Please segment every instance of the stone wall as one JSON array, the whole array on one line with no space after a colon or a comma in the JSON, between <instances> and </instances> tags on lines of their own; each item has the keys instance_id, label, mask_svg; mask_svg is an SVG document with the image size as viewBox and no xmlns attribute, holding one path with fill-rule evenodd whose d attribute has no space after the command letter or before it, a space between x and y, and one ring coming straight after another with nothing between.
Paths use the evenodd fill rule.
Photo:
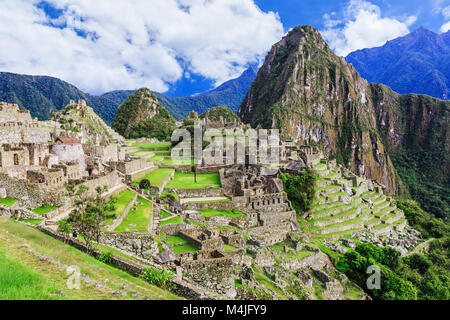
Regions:
<instances>
[{"instance_id":1,"label":"stone wall","mask_svg":"<svg viewBox=\"0 0 450 320\"><path fill-rule=\"evenodd\" d=\"M172 235L173 236L178 235L180 231L188 229L194 229L197 227L196 226L189 224L182 223L178 224L166 224L160 227L160 230L168 235Z\"/></svg>"},{"instance_id":2,"label":"stone wall","mask_svg":"<svg viewBox=\"0 0 450 320\"><path fill-rule=\"evenodd\" d=\"M35 143L47 143L51 142L51 129L41 126L41 124L37 123L5 122L7 123L0 123L0 144L6 144Z\"/></svg>"},{"instance_id":3,"label":"stone wall","mask_svg":"<svg viewBox=\"0 0 450 320\"><path fill-rule=\"evenodd\" d=\"M223 257L223 258L182 261L181 266L184 274L186 278L203 288L225 295L230 299L236 297L236 291L234 287L234 280L233 276L234 270L232 260L230 257Z\"/></svg>"},{"instance_id":4,"label":"stone wall","mask_svg":"<svg viewBox=\"0 0 450 320\"><path fill-rule=\"evenodd\" d=\"M182 198L186 198L205 197L219 197L223 196L223 193L221 188L209 189L180 189L166 188L165 190L169 192L176 193Z\"/></svg>"},{"instance_id":5,"label":"stone wall","mask_svg":"<svg viewBox=\"0 0 450 320\"><path fill-rule=\"evenodd\" d=\"M87 192L88 196L96 197L96 188L99 187L103 188L105 185L109 189L110 189L119 185L123 183L120 177L117 172L113 171L103 176L91 177L88 178L88 180L85 180L81 183L90 189Z\"/></svg>"},{"instance_id":6,"label":"stone wall","mask_svg":"<svg viewBox=\"0 0 450 320\"><path fill-rule=\"evenodd\" d=\"M208 202L187 202L183 204L183 208L189 208L195 210L213 209L218 210L230 210L234 209L234 205L232 201L212 201Z\"/></svg>"},{"instance_id":7,"label":"stone wall","mask_svg":"<svg viewBox=\"0 0 450 320\"><path fill-rule=\"evenodd\" d=\"M4 102L0 102L0 123L7 122L13 122L17 121L26 122L31 122L32 120L30 113L28 110L20 110L19 106L17 104L13 104Z\"/></svg>"},{"instance_id":8,"label":"stone wall","mask_svg":"<svg viewBox=\"0 0 450 320\"><path fill-rule=\"evenodd\" d=\"M141 235L133 233L102 233L100 240L100 243L113 247L126 252L129 252L137 256L147 260L151 260L154 255L158 253L158 246L154 239L153 235Z\"/></svg>"},{"instance_id":9,"label":"stone wall","mask_svg":"<svg viewBox=\"0 0 450 320\"><path fill-rule=\"evenodd\" d=\"M0 188L5 188L7 197L19 199L19 204L24 207L29 208L35 208L45 204L49 204L55 206L61 206L65 202L64 189L60 190L53 190L51 191L41 184L32 184L24 179L18 179L9 177L7 174L0 174Z\"/></svg>"}]
</instances>

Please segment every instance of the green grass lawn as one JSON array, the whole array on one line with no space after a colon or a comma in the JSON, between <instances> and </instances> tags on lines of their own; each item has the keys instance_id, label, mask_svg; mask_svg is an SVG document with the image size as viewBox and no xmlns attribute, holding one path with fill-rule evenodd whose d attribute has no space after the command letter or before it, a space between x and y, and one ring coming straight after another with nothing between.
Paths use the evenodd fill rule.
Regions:
<instances>
[{"instance_id":1,"label":"green grass lawn","mask_svg":"<svg viewBox=\"0 0 450 320\"><path fill-rule=\"evenodd\" d=\"M140 151L133 152L130 154L135 155L140 157L144 157L146 156L154 153L153 151L149 151L144 150Z\"/></svg>"},{"instance_id":2,"label":"green grass lawn","mask_svg":"<svg viewBox=\"0 0 450 320\"><path fill-rule=\"evenodd\" d=\"M9 207L13 205L18 199L6 197L7 198L0 198L0 204L5 205L7 207Z\"/></svg>"},{"instance_id":3,"label":"green grass lawn","mask_svg":"<svg viewBox=\"0 0 450 320\"><path fill-rule=\"evenodd\" d=\"M199 250L197 248L192 245L188 243L186 243L186 244L174 246L173 247L172 251L175 253L187 252L191 252L195 253Z\"/></svg>"},{"instance_id":4,"label":"green grass lawn","mask_svg":"<svg viewBox=\"0 0 450 320\"><path fill-rule=\"evenodd\" d=\"M161 221L160 221L159 225L162 226L166 224L174 224L183 223L183 220L178 216L176 216L172 218L167 220Z\"/></svg>"},{"instance_id":5,"label":"green grass lawn","mask_svg":"<svg viewBox=\"0 0 450 320\"><path fill-rule=\"evenodd\" d=\"M165 157L160 163L166 165L194 165L194 159L192 158L181 158L177 159L169 158ZM176 161L177 160L179 161Z\"/></svg>"},{"instance_id":6,"label":"green grass lawn","mask_svg":"<svg viewBox=\"0 0 450 320\"><path fill-rule=\"evenodd\" d=\"M223 216L230 218L241 216L245 216L245 213L242 212L237 210L223 210L209 209L205 209L203 210L199 210L201 213L203 217Z\"/></svg>"},{"instance_id":7,"label":"green grass lawn","mask_svg":"<svg viewBox=\"0 0 450 320\"><path fill-rule=\"evenodd\" d=\"M227 252L235 250L236 248L235 246L227 244L224 244L224 251Z\"/></svg>"},{"instance_id":8,"label":"green grass lawn","mask_svg":"<svg viewBox=\"0 0 450 320\"><path fill-rule=\"evenodd\" d=\"M197 183L194 182L194 173L189 173L175 172L174 179L173 179L167 183L166 188L181 189L202 189L208 186L212 186L215 188L220 188L221 186L219 177L219 173L203 174L197 174Z\"/></svg>"},{"instance_id":9,"label":"green grass lawn","mask_svg":"<svg viewBox=\"0 0 450 320\"><path fill-rule=\"evenodd\" d=\"M170 148L171 146L171 142L159 142L155 143L135 143L130 146L132 147L151 148Z\"/></svg>"},{"instance_id":10,"label":"green grass lawn","mask_svg":"<svg viewBox=\"0 0 450 320\"><path fill-rule=\"evenodd\" d=\"M106 219L105 222L106 225L110 223L122 213L126 208L132 199L134 198L135 192L132 191L127 189L121 192L117 195L113 196L114 199L116 199L115 205L115 210L113 211L107 211L106 213L107 215L111 215L111 218Z\"/></svg>"},{"instance_id":11,"label":"green grass lawn","mask_svg":"<svg viewBox=\"0 0 450 320\"><path fill-rule=\"evenodd\" d=\"M165 156L163 155L155 155L149 158L147 158L147 161L150 162L150 161L157 162L159 163L163 161Z\"/></svg>"},{"instance_id":12,"label":"green grass lawn","mask_svg":"<svg viewBox=\"0 0 450 320\"><path fill-rule=\"evenodd\" d=\"M151 186L159 187L171 174L174 170L175 169L167 168L159 168L149 173L142 178L137 180L133 182L133 185L139 185L139 182L143 179L148 179L150 182Z\"/></svg>"},{"instance_id":13,"label":"green grass lawn","mask_svg":"<svg viewBox=\"0 0 450 320\"><path fill-rule=\"evenodd\" d=\"M31 268L24 265L18 261L8 258L0 251L0 300L48 300L63 299L65 298L56 294L58 289L52 285L50 282L37 272Z\"/></svg>"},{"instance_id":14,"label":"green grass lawn","mask_svg":"<svg viewBox=\"0 0 450 320\"><path fill-rule=\"evenodd\" d=\"M32 210L30 210L39 215L44 215L44 214L54 210L58 208L57 206L53 206L46 204L45 204L40 207L36 208Z\"/></svg>"},{"instance_id":15,"label":"green grass lawn","mask_svg":"<svg viewBox=\"0 0 450 320\"><path fill-rule=\"evenodd\" d=\"M189 243L187 241L187 240L181 237L177 236L167 235L168 244L170 245L183 244Z\"/></svg>"},{"instance_id":16,"label":"green grass lawn","mask_svg":"<svg viewBox=\"0 0 450 320\"><path fill-rule=\"evenodd\" d=\"M22 221L33 224L34 225L38 225L44 220L42 219L26 219L22 220Z\"/></svg>"},{"instance_id":17,"label":"green grass lawn","mask_svg":"<svg viewBox=\"0 0 450 320\"><path fill-rule=\"evenodd\" d=\"M152 203L148 200L141 197L138 197L135 204L136 210L131 209L120 225L114 230L116 232L147 231L150 220L152 216ZM144 205L138 205L141 201Z\"/></svg>"},{"instance_id":18,"label":"green grass lawn","mask_svg":"<svg viewBox=\"0 0 450 320\"><path fill-rule=\"evenodd\" d=\"M161 210L161 214L160 219L164 219L169 217L171 216L173 216L164 210Z\"/></svg>"}]
</instances>

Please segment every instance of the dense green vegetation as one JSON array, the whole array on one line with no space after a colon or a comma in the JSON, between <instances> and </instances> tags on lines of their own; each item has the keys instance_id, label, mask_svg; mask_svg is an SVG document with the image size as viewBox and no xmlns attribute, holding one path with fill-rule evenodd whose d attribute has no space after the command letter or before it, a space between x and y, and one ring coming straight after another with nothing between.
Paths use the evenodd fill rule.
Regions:
<instances>
[{"instance_id":1,"label":"dense green vegetation","mask_svg":"<svg viewBox=\"0 0 450 320\"><path fill-rule=\"evenodd\" d=\"M365 244L359 244L355 249L346 252L343 259L340 260L337 266L340 271L344 272L353 280L368 291L375 299L390 300L413 300L417 299L432 300L446 300L450 299L450 274L449 270L450 246L450 238L448 237L431 241L428 251L423 254L414 253L410 255L400 258L400 253L394 249L389 247L381 248L369 243ZM368 277L367 271L368 267L374 265L379 266L381 273L380 289L367 290L366 281Z\"/></svg>"},{"instance_id":2,"label":"dense green vegetation","mask_svg":"<svg viewBox=\"0 0 450 320\"><path fill-rule=\"evenodd\" d=\"M297 176L292 176L288 174L281 174L280 177L283 183L285 191L286 191L289 199L291 201L294 208L297 212L302 212L306 211L310 209L314 198L316 193L315 185L318 178L314 170L310 168L306 168L304 171Z\"/></svg>"},{"instance_id":3,"label":"dense green vegetation","mask_svg":"<svg viewBox=\"0 0 450 320\"><path fill-rule=\"evenodd\" d=\"M166 269L159 269L152 267L147 267L149 268L144 268L141 277L146 281L161 288L169 290L174 290L174 285L170 282L172 281L174 277L174 273Z\"/></svg>"},{"instance_id":4,"label":"dense green vegetation","mask_svg":"<svg viewBox=\"0 0 450 320\"><path fill-rule=\"evenodd\" d=\"M448 224L441 219L433 217L433 216L422 209L417 202L407 199L397 199L397 206L404 211L406 219L411 226L417 230L426 238L440 238L450 234L450 229Z\"/></svg>"},{"instance_id":5,"label":"dense green vegetation","mask_svg":"<svg viewBox=\"0 0 450 320\"><path fill-rule=\"evenodd\" d=\"M393 158L393 163L406 188L406 192L424 208L428 212L438 217L449 219L450 210L450 179L449 172L442 172L450 161L450 155L448 151L446 152L435 153L430 151L424 151L420 152L416 151L399 151ZM447 181L438 182L437 177L447 179Z\"/></svg>"},{"instance_id":6,"label":"dense green vegetation","mask_svg":"<svg viewBox=\"0 0 450 320\"><path fill-rule=\"evenodd\" d=\"M222 106L218 106L209 109L202 114L200 115L200 119L204 119L205 118L210 120L211 121L220 121L221 118L226 123L233 122L235 121L240 122L239 118L230 108ZM191 117L194 116L191 113Z\"/></svg>"},{"instance_id":7,"label":"dense green vegetation","mask_svg":"<svg viewBox=\"0 0 450 320\"><path fill-rule=\"evenodd\" d=\"M118 108L111 127L126 138L138 138L142 137L151 138L156 138L159 140L163 140L171 136L172 132L175 128L175 121L168 111L158 100L155 94L151 93L149 89L142 88L130 95Z\"/></svg>"}]
</instances>

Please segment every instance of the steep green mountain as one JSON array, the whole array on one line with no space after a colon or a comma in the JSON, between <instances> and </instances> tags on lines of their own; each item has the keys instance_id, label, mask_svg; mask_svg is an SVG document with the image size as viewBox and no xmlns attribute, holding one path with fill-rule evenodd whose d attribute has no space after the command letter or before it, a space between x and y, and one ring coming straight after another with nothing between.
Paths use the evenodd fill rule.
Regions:
<instances>
[{"instance_id":1,"label":"steep green mountain","mask_svg":"<svg viewBox=\"0 0 450 320\"><path fill-rule=\"evenodd\" d=\"M50 118L52 112L60 110L69 103L70 100L75 100L84 99L88 105L93 107L94 111L104 119L109 124L114 116L116 107L110 99L90 95L83 92L74 86L57 78L45 76L34 76L14 74L12 73L0 72L0 101L4 101L12 103L17 103L21 108L30 110L32 116L42 120Z\"/></svg>"},{"instance_id":2,"label":"steep green mountain","mask_svg":"<svg viewBox=\"0 0 450 320\"><path fill-rule=\"evenodd\" d=\"M395 91L403 94L412 93L425 94L442 99L450 99L450 31L443 34L438 34L422 27L405 36L394 39L379 47L358 50L351 53L346 57L346 61L353 64L361 75L370 82L382 83L389 86Z\"/></svg>"},{"instance_id":3,"label":"steep green mountain","mask_svg":"<svg viewBox=\"0 0 450 320\"><path fill-rule=\"evenodd\" d=\"M0 72L0 101L16 103L22 108L30 110L32 116L42 120L48 119L52 112L60 110L72 100L84 99L107 124L112 124L118 106L135 90L118 90L109 92L99 96L94 96L83 92L71 84L53 77L43 76L31 76ZM159 100L175 118L182 119L187 113L193 109L201 113L212 107L223 105L236 111L256 75L256 68L250 67L240 77L230 80L213 90L193 96L172 98L155 92Z\"/></svg>"},{"instance_id":4,"label":"steep green mountain","mask_svg":"<svg viewBox=\"0 0 450 320\"><path fill-rule=\"evenodd\" d=\"M169 97L160 93L154 92L159 100L169 111L176 119L183 119L189 112L193 110L200 114L213 107L218 106L225 106L236 112L241 102L248 90L252 81L253 81L256 76L257 69L253 67L250 67L238 78L227 81L215 89L206 92L191 96L183 97ZM119 104L125 100L127 96L134 91L122 90L107 93L101 96L102 98L106 98Z\"/></svg>"},{"instance_id":5,"label":"steep green mountain","mask_svg":"<svg viewBox=\"0 0 450 320\"><path fill-rule=\"evenodd\" d=\"M363 174L385 185L388 193L410 193L429 211L440 216L448 214L450 202L448 197L449 185L449 111L450 103L423 95L399 95L383 85L370 84L360 76L353 66L333 53L322 38L319 32L310 26L299 26L290 31L283 39L272 47L250 88L239 109L238 114L242 121L255 127L259 124L266 128L277 127L286 135L301 143L319 145L332 157L358 174Z\"/></svg>"},{"instance_id":6,"label":"steep green mountain","mask_svg":"<svg viewBox=\"0 0 450 320\"><path fill-rule=\"evenodd\" d=\"M162 140L170 136L175 127L175 120L166 109L158 100L155 94L151 93L149 89L145 88L141 88L130 95L118 108L111 127L120 134L127 138L138 138L142 137L155 138Z\"/></svg>"}]
</instances>

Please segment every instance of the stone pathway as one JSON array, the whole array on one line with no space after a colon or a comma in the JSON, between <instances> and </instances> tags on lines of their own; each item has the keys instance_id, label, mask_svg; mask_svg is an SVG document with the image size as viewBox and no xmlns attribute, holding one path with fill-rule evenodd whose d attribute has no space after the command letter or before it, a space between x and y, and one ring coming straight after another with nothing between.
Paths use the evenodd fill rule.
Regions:
<instances>
[{"instance_id":1,"label":"stone pathway","mask_svg":"<svg viewBox=\"0 0 450 320\"><path fill-rule=\"evenodd\" d=\"M133 198L123 212L109 225L105 227L108 231L112 231L120 225L136 201L138 194L136 193Z\"/></svg>"}]
</instances>

